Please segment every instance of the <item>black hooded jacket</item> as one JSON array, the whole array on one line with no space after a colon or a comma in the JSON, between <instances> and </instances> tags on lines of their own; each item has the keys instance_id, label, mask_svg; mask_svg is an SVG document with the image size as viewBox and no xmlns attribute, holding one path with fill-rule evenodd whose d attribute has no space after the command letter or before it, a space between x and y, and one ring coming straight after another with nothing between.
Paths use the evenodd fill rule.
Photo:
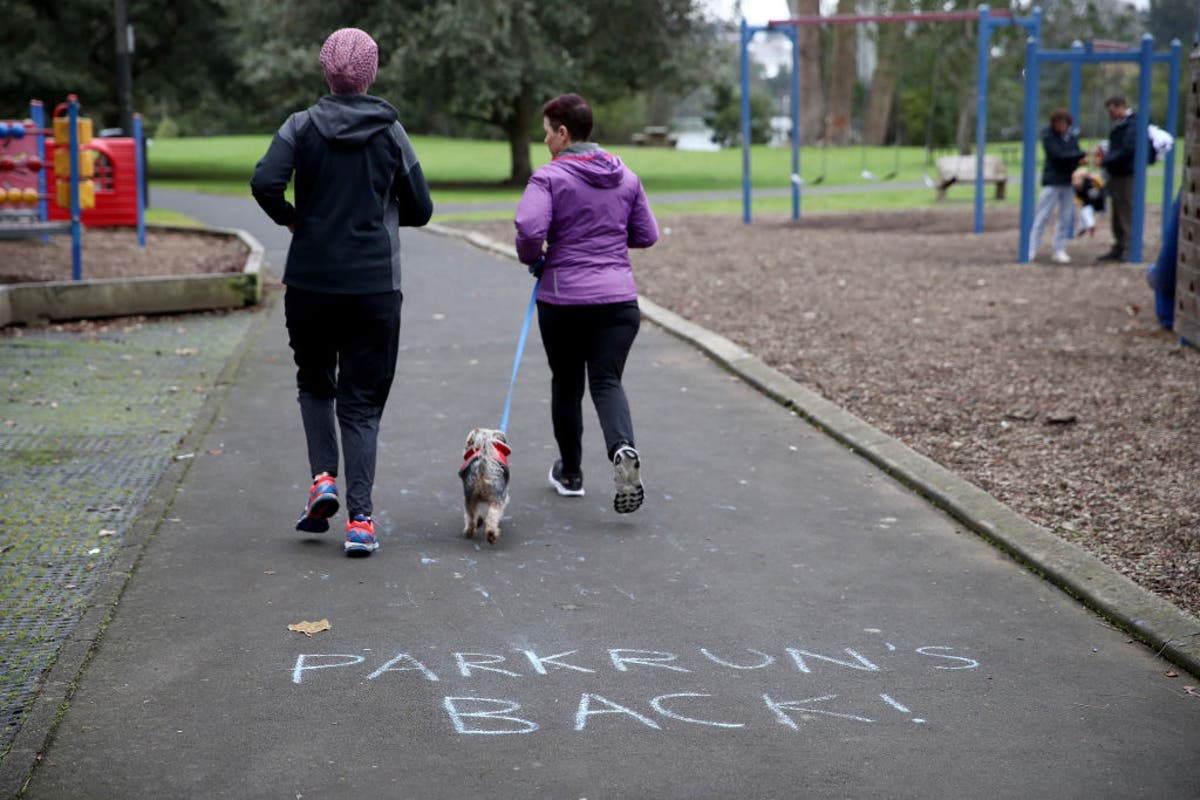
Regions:
<instances>
[{"instance_id":1,"label":"black hooded jacket","mask_svg":"<svg viewBox=\"0 0 1200 800\"><path fill-rule=\"evenodd\" d=\"M1113 176L1133 175L1135 170L1135 155L1137 142L1136 123L1136 116L1132 111L1114 123L1110 131L1108 148L1102 162L1102 166Z\"/></svg>"},{"instance_id":2,"label":"black hooded jacket","mask_svg":"<svg viewBox=\"0 0 1200 800\"><path fill-rule=\"evenodd\" d=\"M277 224L295 226L283 277L284 284L309 291L343 294L372 294L400 289L400 248L397 226L423 226L433 214L428 188L416 155L393 106L378 97L362 94L335 94L323 96L314 106L291 115L276 133L266 154L258 163L250 184L254 198ZM295 206L285 199L285 190L295 174Z\"/></svg>"},{"instance_id":3,"label":"black hooded jacket","mask_svg":"<svg viewBox=\"0 0 1200 800\"><path fill-rule=\"evenodd\" d=\"M1042 186L1070 185L1072 174L1087 154L1079 148L1077 133L1072 131L1059 135L1051 126L1042 130L1042 141L1045 157L1042 175Z\"/></svg>"}]
</instances>

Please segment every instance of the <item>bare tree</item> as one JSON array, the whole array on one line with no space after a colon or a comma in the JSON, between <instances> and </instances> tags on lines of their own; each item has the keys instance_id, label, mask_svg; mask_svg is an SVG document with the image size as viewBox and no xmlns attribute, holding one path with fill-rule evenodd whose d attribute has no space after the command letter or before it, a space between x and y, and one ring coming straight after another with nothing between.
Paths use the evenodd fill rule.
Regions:
<instances>
[{"instance_id":1,"label":"bare tree","mask_svg":"<svg viewBox=\"0 0 1200 800\"><path fill-rule=\"evenodd\" d=\"M822 78L822 41L819 26L810 25L799 27L800 46L801 110L801 141L812 144L823 136L825 96ZM820 0L787 0L790 16L820 16Z\"/></svg>"},{"instance_id":2,"label":"bare tree","mask_svg":"<svg viewBox=\"0 0 1200 800\"><path fill-rule=\"evenodd\" d=\"M904 28L898 23L884 23L879 25L877 39L877 61L868 98L863 135L865 143L872 145L881 145L885 142L894 103L895 92L900 70L900 47Z\"/></svg>"},{"instance_id":3,"label":"bare tree","mask_svg":"<svg viewBox=\"0 0 1200 800\"><path fill-rule=\"evenodd\" d=\"M834 25L826 124L826 137L829 144L837 146L849 144L851 136L851 120L856 74L856 30L853 25ZM856 0L838 0L837 13L849 15L855 13Z\"/></svg>"}]
</instances>

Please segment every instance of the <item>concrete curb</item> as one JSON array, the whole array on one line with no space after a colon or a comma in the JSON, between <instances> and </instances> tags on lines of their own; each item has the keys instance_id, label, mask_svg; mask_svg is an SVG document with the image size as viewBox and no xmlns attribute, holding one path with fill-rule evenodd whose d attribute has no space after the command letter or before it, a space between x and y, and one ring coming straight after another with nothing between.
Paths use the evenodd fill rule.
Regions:
<instances>
[{"instance_id":1,"label":"concrete curb","mask_svg":"<svg viewBox=\"0 0 1200 800\"><path fill-rule=\"evenodd\" d=\"M245 231L221 228L156 225L149 228L160 231L175 231L239 239L247 248L246 261L240 274L223 273L200 275L22 283L0 286L0 327L14 323L32 324L45 321L98 318L139 314L175 313L246 306L261 302L263 246Z\"/></svg>"},{"instance_id":2,"label":"concrete curb","mask_svg":"<svg viewBox=\"0 0 1200 800\"><path fill-rule=\"evenodd\" d=\"M44 751L49 747L58 723L69 705L79 678L101 641L123 593L139 563L148 543L156 534L174 500L176 491L195 459L178 459L170 461L132 522L110 571L88 602L86 611L61 647L7 754L0 761L0 798L16 798L23 792ZM178 453L196 452L217 418L228 392L253 344L260 338L271 317L270 307L281 295L269 299L257 319L251 321L242 339L231 354L187 433L178 444Z\"/></svg>"},{"instance_id":3,"label":"concrete curb","mask_svg":"<svg viewBox=\"0 0 1200 800\"><path fill-rule=\"evenodd\" d=\"M1156 650L1158 654L1200 678L1200 620L1171 603L1141 587L1081 547L1028 520L971 483L796 382L732 342L642 297L639 301L643 316L673 335L697 347L723 367L914 490L979 535L1107 619ZM475 233L470 233L434 224L427 228L440 235L458 238L500 256L515 259L515 249Z\"/></svg>"}]
</instances>

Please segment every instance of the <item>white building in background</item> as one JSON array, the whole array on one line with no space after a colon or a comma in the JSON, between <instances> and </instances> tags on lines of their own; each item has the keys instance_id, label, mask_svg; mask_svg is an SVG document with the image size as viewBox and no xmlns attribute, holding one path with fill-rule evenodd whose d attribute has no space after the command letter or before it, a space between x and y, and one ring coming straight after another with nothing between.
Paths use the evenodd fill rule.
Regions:
<instances>
[{"instance_id":1,"label":"white building in background","mask_svg":"<svg viewBox=\"0 0 1200 800\"><path fill-rule=\"evenodd\" d=\"M751 61L762 65L764 77L773 78L782 71L790 70L792 61L791 42L787 35L777 34L759 34L753 38L747 48Z\"/></svg>"}]
</instances>

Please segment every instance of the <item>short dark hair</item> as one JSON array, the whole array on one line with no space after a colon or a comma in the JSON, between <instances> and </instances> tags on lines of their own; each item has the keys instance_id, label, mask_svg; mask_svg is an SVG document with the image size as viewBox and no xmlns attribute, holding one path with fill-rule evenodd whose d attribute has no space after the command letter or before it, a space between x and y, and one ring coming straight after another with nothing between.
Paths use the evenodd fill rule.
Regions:
<instances>
[{"instance_id":1,"label":"short dark hair","mask_svg":"<svg viewBox=\"0 0 1200 800\"><path fill-rule=\"evenodd\" d=\"M588 141L593 127L593 116L591 107L583 97L574 93L567 93L559 96L545 104L542 109L543 116L548 120L552 129L556 129L560 126L565 126L572 141Z\"/></svg>"},{"instance_id":2,"label":"short dark hair","mask_svg":"<svg viewBox=\"0 0 1200 800\"><path fill-rule=\"evenodd\" d=\"M1055 109L1050 115L1049 120L1051 125L1059 121L1064 121L1069 125L1073 123L1073 118L1070 112L1064 108Z\"/></svg>"},{"instance_id":3,"label":"short dark hair","mask_svg":"<svg viewBox=\"0 0 1200 800\"><path fill-rule=\"evenodd\" d=\"M1108 98L1105 102L1105 107L1126 107L1128 106L1126 98L1120 95L1115 95Z\"/></svg>"}]
</instances>

